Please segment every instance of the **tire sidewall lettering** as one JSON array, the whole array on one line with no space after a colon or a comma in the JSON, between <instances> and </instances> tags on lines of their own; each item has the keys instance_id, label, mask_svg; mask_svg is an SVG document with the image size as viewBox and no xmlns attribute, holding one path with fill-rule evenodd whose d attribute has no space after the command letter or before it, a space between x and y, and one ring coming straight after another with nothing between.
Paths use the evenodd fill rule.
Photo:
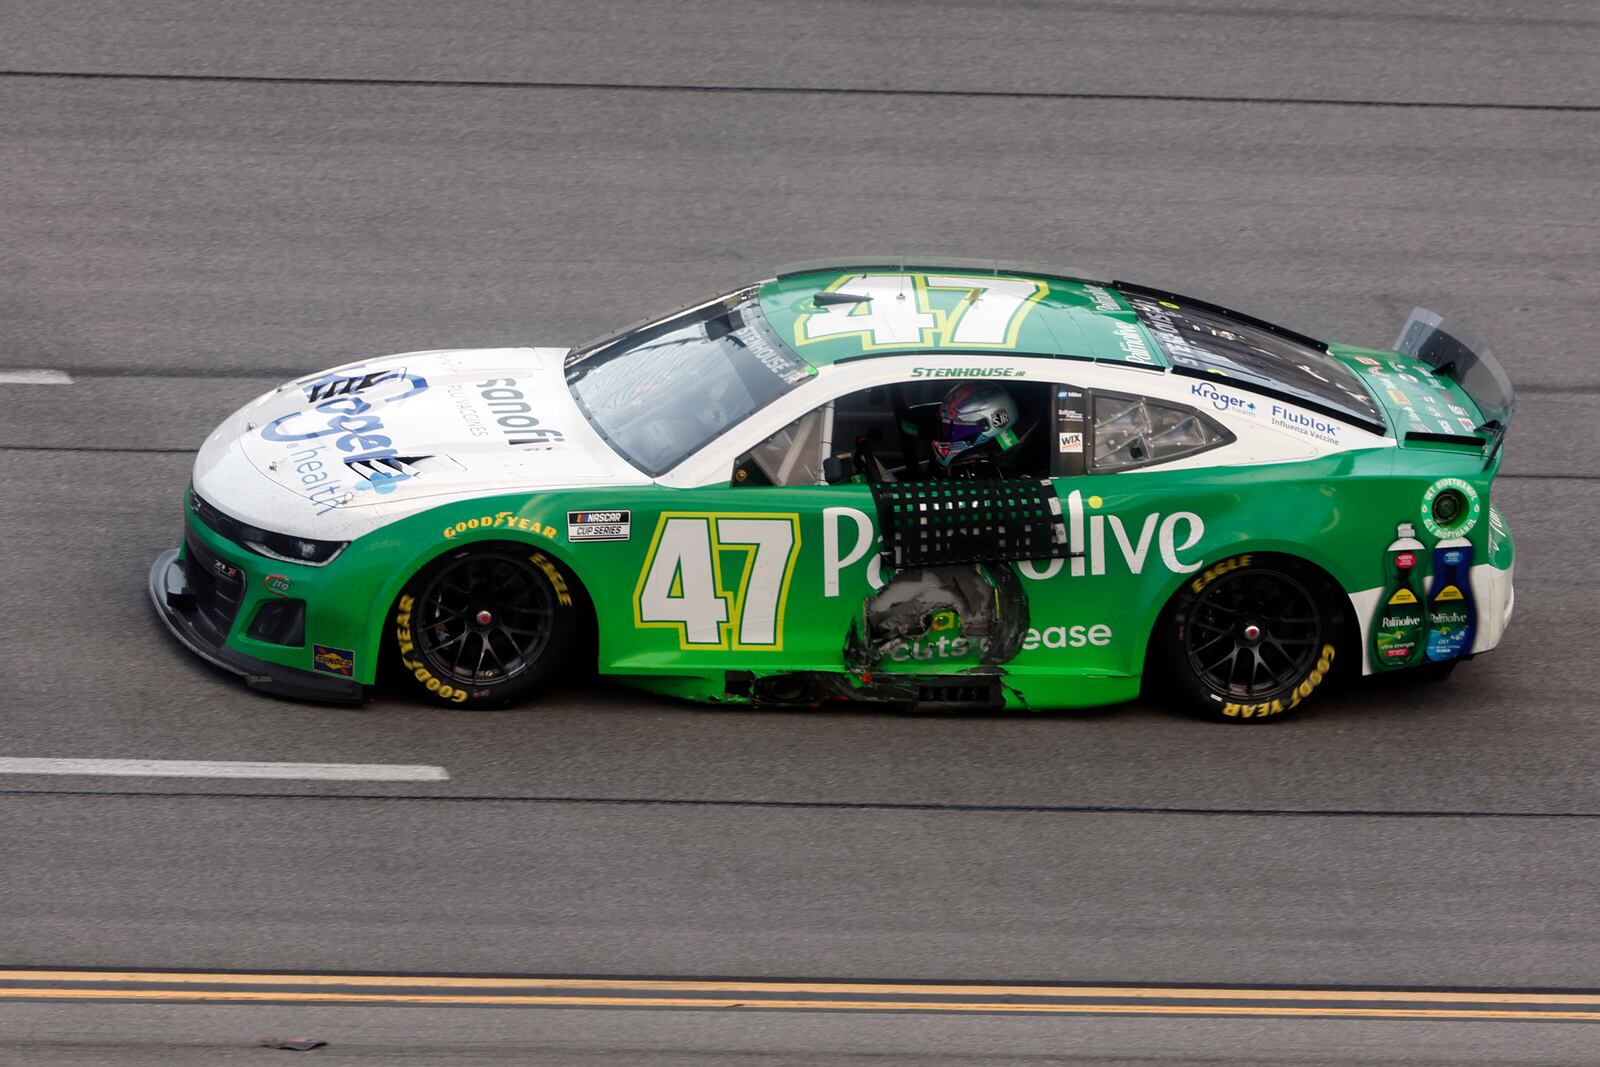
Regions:
<instances>
[{"instance_id":1,"label":"tire sidewall lettering","mask_svg":"<svg viewBox=\"0 0 1600 1067\"><path fill-rule=\"evenodd\" d=\"M415 648L410 626L411 616L415 606L415 598L409 594L403 594L398 599L394 622L394 636L402 665L429 693L437 695L439 699L457 703L464 703L468 696L467 690L450 685L438 678L419 661L409 657Z\"/></svg>"},{"instance_id":2,"label":"tire sidewall lettering","mask_svg":"<svg viewBox=\"0 0 1600 1067\"><path fill-rule=\"evenodd\" d=\"M573 602L571 596L570 587L560 567L541 552L534 552L529 557L530 561L541 571L550 582L559 605L565 608L570 608Z\"/></svg>"},{"instance_id":3,"label":"tire sidewall lettering","mask_svg":"<svg viewBox=\"0 0 1600 1067\"><path fill-rule=\"evenodd\" d=\"M1290 711L1310 697L1328 677L1337 654L1336 646L1330 642L1325 642L1316 662L1304 677L1289 687L1286 696L1263 702L1246 704L1221 701L1221 714L1229 718L1248 719L1273 717Z\"/></svg>"}]
</instances>

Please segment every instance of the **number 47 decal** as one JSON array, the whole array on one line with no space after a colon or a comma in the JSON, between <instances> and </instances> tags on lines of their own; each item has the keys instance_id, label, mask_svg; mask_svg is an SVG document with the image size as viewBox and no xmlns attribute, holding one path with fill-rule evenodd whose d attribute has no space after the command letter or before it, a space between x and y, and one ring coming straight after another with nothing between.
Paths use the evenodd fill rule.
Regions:
<instances>
[{"instance_id":1,"label":"number 47 decal","mask_svg":"<svg viewBox=\"0 0 1600 1067\"><path fill-rule=\"evenodd\" d=\"M700 513L664 513L660 519L634 595L635 625L641 628L672 628L679 631L680 645L686 649L782 649L782 623L789 585L800 544L798 515L723 515ZM732 570L723 564L732 558Z\"/></svg>"},{"instance_id":2,"label":"number 47 decal","mask_svg":"<svg viewBox=\"0 0 1600 1067\"><path fill-rule=\"evenodd\" d=\"M1044 282L1023 279L985 276L905 274L850 274L830 285L827 291L861 298L857 301L825 304L803 315L798 321L796 343L802 345L848 335L859 336L862 348L935 347L1015 348L1021 322L1048 290ZM946 294L945 307L939 306L932 298L935 292Z\"/></svg>"}]
</instances>

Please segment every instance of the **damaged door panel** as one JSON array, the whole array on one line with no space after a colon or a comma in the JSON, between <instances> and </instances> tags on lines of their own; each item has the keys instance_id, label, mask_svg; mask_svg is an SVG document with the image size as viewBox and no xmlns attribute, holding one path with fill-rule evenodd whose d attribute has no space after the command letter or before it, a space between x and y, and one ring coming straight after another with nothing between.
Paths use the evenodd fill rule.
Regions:
<instances>
[{"instance_id":1,"label":"damaged door panel","mask_svg":"<svg viewBox=\"0 0 1600 1067\"><path fill-rule=\"evenodd\" d=\"M888 579L881 590L865 601L859 626L853 628L846 646L846 661L854 670L915 668L935 663L946 669L978 668L1006 663L1019 652L1029 625L1028 600L1012 563L1071 555L1060 500L1051 481L1032 478L877 483L872 486L881 540L880 552Z\"/></svg>"},{"instance_id":2,"label":"damaged door panel","mask_svg":"<svg viewBox=\"0 0 1600 1067\"><path fill-rule=\"evenodd\" d=\"M846 663L854 670L926 669L935 665L942 669L976 668L1005 663L1018 653L1028 626L1027 598L1010 563L910 567L893 574L880 591L865 601L861 618L852 628L845 649Z\"/></svg>"}]
</instances>

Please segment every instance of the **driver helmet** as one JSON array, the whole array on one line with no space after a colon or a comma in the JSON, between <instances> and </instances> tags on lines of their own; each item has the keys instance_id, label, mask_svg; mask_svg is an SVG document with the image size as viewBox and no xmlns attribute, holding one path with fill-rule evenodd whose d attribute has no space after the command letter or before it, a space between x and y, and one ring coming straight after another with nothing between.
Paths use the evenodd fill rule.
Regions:
<instances>
[{"instance_id":1,"label":"driver helmet","mask_svg":"<svg viewBox=\"0 0 1600 1067\"><path fill-rule=\"evenodd\" d=\"M940 404L939 413L940 424L938 437L931 445L933 456L941 466L949 467L960 458L972 458L1007 451L1019 442L1013 428L1019 415L1017 405L1008 392L998 385L963 383L952 388Z\"/></svg>"}]
</instances>

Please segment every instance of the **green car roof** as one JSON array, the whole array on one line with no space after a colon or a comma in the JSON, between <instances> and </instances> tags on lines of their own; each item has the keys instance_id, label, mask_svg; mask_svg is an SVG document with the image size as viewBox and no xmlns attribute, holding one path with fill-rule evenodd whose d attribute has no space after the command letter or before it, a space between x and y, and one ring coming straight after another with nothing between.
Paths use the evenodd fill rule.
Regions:
<instances>
[{"instance_id":1,"label":"green car roof","mask_svg":"<svg viewBox=\"0 0 1600 1067\"><path fill-rule=\"evenodd\" d=\"M771 326L815 367L872 355L934 350L967 353L989 352L1099 360L1161 368L1167 366L1160 347L1124 297L1108 283L1007 268L910 262L878 265L809 265L782 272L759 287L758 300Z\"/></svg>"}]
</instances>

